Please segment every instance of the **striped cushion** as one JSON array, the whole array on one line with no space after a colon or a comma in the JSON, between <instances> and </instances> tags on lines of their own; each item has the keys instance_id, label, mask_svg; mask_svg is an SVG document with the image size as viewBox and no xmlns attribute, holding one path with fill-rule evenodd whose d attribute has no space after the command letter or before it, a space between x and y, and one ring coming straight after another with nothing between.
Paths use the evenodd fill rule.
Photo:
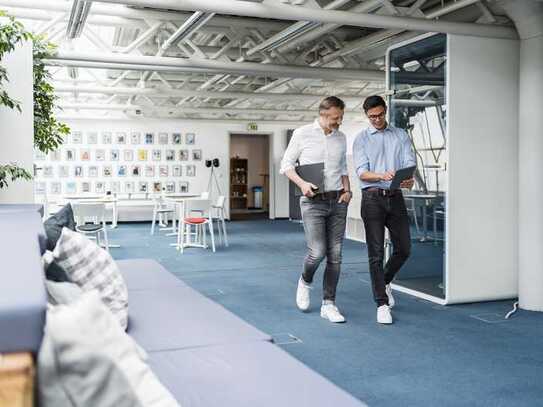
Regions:
<instances>
[{"instance_id":1,"label":"striped cushion","mask_svg":"<svg viewBox=\"0 0 543 407\"><path fill-rule=\"evenodd\" d=\"M201 224L207 221L207 218L197 217L192 217L190 218L186 218L183 220L187 223L196 224Z\"/></svg>"},{"instance_id":2,"label":"striped cushion","mask_svg":"<svg viewBox=\"0 0 543 407\"><path fill-rule=\"evenodd\" d=\"M80 286L83 291L97 289L104 304L110 309L121 325L126 331L128 315L128 291L122 275L110 254L95 243L82 234L63 228L62 233L53 252L54 261L65 271L70 280Z\"/></svg>"}]
</instances>

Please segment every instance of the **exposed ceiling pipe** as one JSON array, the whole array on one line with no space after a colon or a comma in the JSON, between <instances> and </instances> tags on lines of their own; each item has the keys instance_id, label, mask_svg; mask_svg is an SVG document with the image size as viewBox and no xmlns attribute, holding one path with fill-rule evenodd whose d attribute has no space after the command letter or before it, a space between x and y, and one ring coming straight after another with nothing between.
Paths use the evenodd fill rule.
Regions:
<instances>
[{"instance_id":1,"label":"exposed ceiling pipe","mask_svg":"<svg viewBox=\"0 0 543 407\"><path fill-rule=\"evenodd\" d=\"M242 98L261 99L272 101L283 102L289 100L297 100L307 102L315 102L326 97L326 95L297 93L262 93L240 92L224 92L189 90L150 88L120 87L86 87L63 85L56 85L54 90L58 93L71 92L77 92L80 94L95 94L138 95L156 98L185 97L204 97L220 99L238 99ZM370 93L353 96L349 96L338 94L336 95L347 103L358 103Z\"/></svg>"},{"instance_id":2,"label":"exposed ceiling pipe","mask_svg":"<svg viewBox=\"0 0 543 407\"><path fill-rule=\"evenodd\" d=\"M341 49L325 56L314 65L322 65L332 61L340 57L347 56L358 52L363 49L397 35L405 31L406 30L385 30L368 35L358 40L352 42ZM460 0L445 7L439 7L432 10L425 14L425 19L433 19L438 18L465 7L469 6L478 2L480 0Z\"/></svg>"},{"instance_id":3,"label":"exposed ceiling pipe","mask_svg":"<svg viewBox=\"0 0 543 407\"><path fill-rule=\"evenodd\" d=\"M268 52L290 42L308 32L322 25L321 23L306 21L300 21L290 26L286 29L282 31L252 48L247 51L247 55L250 56L258 52L264 51ZM324 7L325 10L331 10L339 8L351 0L335 0Z\"/></svg>"},{"instance_id":4,"label":"exposed ceiling pipe","mask_svg":"<svg viewBox=\"0 0 543 407\"><path fill-rule=\"evenodd\" d=\"M248 75L285 76L297 78L308 78L342 80L384 81L384 73L380 71L347 69L319 68L288 65L265 64L250 62L228 62L196 58L187 59L166 57L88 53L82 53L66 51L59 51L53 56L43 61L48 65L98 67L117 69L175 71L192 71Z\"/></svg>"},{"instance_id":5,"label":"exposed ceiling pipe","mask_svg":"<svg viewBox=\"0 0 543 407\"><path fill-rule=\"evenodd\" d=\"M200 114L204 113L221 114L262 114L285 115L316 115L318 110L297 110L275 109L253 109L235 108L191 107L163 106L154 106L123 104L96 104L74 103L59 103L58 106L63 109L92 110L121 111L145 111L150 112ZM361 116L361 112L354 112L346 111L346 117L353 118Z\"/></svg>"},{"instance_id":6,"label":"exposed ceiling pipe","mask_svg":"<svg viewBox=\"0 0 543 407\"><path fill-rule=\"evenodd\" d=\"M92 9L92 13L88 19L88 23L100 25L125 26L130 26L136 24L146 25L144 20L153 20L172 21L182 23L191 15L193 10L189 10L189 12L179 12L173 13L165 11L158 11L146 9L137 9L126 7L120 7L112 5L94 4ZM4 8L11 7L15 8L10 10L10 15L15 15L18 11L31 18L51 20L51 13L39 13L39 10L70 13L71 8L71 4L65 1L47 0L0 0L0 7ZM232 26L241 27L257 27L268 30L281 30L287 27L288 23L273 21L268 21L254 18L228 17L216 16L213 20L213 26L219 26L226 28Z\"/></svg>"},{"instance_id":7,"label":"exposed ceiling pipe","mask_svg":"<svg viewBox=\"0 0 543 407\"><path fill-rule=\"evenodd\" d=\"M66 37L71 40L80 36L90 11L93 2L88 1L78 0L74 0L72 6L66 30Z\"/></svg>"},{"instance_id":8,"label":"exposed ceiling pipe","mask_svg":"<svg viewBox=\"0 0 543 407\"><path fill-rule=\"evenodd\" d=\"M443 21L426 20L418 18L399 16L388 16L332 10L322 10L299 7L283 4L279 5L270 3L228 2L220 0L99 0L107 3L131 5L135 6L185 11L199 10L224 14L252 17L284 19L294 21L311 21L323 23L331 23L361 27L386 28L394 29L401 28L407 30L430 32L436 32L484 37L518 39L517 31L511 27L492 25Z\"/></svg>"}]
</instances>

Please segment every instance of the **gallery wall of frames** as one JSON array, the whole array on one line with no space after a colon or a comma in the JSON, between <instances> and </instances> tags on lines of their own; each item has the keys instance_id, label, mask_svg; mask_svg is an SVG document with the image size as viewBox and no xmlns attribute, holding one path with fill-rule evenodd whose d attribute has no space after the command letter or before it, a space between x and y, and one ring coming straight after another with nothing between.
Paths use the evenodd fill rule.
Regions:
<instances>
[{"instance_id":1,"label":"gallery wall of frames","mask_svg":"<svg viewBox=\"0 0 543 407\"><path fill-rule=\"evenodd\" d=\"M191 192L191 180L195 180L198 172L203 170L203 150L199 147L197 134L189 132L89 131L73 130L59 149L46 155L38 151L35 152L36 176L34 185L36 195L54 196L117 193L155 193L163 191L170 193L182 193Z\"/></svg>"}]
</instances>

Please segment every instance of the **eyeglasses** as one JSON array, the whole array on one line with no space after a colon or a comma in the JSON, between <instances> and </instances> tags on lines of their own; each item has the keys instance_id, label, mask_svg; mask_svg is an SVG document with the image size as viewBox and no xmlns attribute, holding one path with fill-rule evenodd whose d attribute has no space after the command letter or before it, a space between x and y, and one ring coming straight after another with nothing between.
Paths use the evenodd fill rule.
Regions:
<instances>
[{"instance_id":1,"label":"eyeglasses","mask_svg":"<svg viewBox=\"0 0 543 407\"><path fill-rule=\"evenodd\" d=\"M383 111L382 113L374 115L367 115L367 117L371 120L376 120L384 118L386 114L386 111Z\"/></svg>"}]
</instances>

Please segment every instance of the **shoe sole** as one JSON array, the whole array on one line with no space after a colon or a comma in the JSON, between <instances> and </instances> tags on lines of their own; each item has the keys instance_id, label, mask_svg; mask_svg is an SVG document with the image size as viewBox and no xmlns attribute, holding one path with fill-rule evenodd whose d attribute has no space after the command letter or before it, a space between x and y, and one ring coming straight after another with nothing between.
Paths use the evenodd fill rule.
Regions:
<instances>
[{"instance_id":1,"label":"shoe sole","mask_svg":"<svg viewBox=\"0 0 543 407\"><path fill-rule=\"evenodd\" d=\"M325 319L333 323L344 323L347 321L344 319L341 321L333 321L329 319L329 318L324 315L321 314L321 318Z\"/></svg>"},{"instance_id":2,"label":"shoe sole","mask_svg":"<svg viewBox=\"0 0 543 407\"><path fill-rule=\"evenodd\" d=\"M384 325L389 325L393 324L392 320L391 322L383 322L377 321L377 323Z\"/></svg>"}]
</instances>

